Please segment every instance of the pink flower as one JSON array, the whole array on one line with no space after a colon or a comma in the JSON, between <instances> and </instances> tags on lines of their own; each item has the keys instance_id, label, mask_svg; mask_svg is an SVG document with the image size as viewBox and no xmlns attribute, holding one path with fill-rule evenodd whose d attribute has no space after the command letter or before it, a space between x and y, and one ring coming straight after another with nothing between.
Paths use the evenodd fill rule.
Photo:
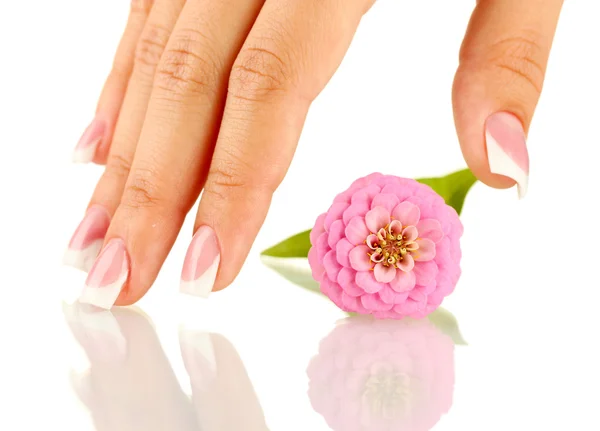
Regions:
<instances>
[{"instance_id":1,"label":"pink flower","mask_svg":"<svg viewBox=\"0 0 600 431\"><path fill-rule=\"evenodd\" d=\"M373 315L378 318L423 317L435 310L446 296L452 292L460 276L460 240L463 228L456 211L428 186L413 180L375 173L354 182L348 190L337 196L328 211L318 217L310 237L312 246L308 256L314 279L320 284L321 291L344 311Z\"/></svg>"},{"instance_id":2,"label":"pink flower","mask_svg":"<svg viewBox=\"0 0 600 431\"><path fill-rule=\"evenodd\" d=\"M445 335L428 320L383 321L361 316L344 319L320 344L319 353L311 362L307 370L309 381L309 397L313 408L325 418L329 427L336 431L365 431L369 430L386 431L429 431L451 407L454 387L454 345L451 339Z\"/></svg>"}]
</instances>

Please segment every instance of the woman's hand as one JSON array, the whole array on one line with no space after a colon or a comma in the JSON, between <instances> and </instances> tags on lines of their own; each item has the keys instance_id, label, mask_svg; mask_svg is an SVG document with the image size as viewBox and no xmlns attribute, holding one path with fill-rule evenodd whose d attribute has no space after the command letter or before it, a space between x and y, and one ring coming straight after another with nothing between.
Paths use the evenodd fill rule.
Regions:
<instances>
[{"instance_id":1,"label":"woman's hand","mask_svg":"<svg viewBox=\"0 0 600 431\"><path fill-rule=\"evenodd\" d=\"M195 234L186 257L182 277L182 291L202 296L228 286L237 275L264 220L273 193L282 180L291 162L310 104L325 86L342 60L360 20L375 0L133 0L130 18L115 58L114 67L101 94L96 116L75 150L76 161L106 163L105 171L94 192L87 213L69 245L66 262L88 270L102 247L102 252L91 268L81 300L103 307L131 304L141 298L153 283L193 203L203 191L195 223ZM492 187L506 188L518 182L521 193L525 193L529 163L524 139L539 95L562 0L479 0L461 51L461 60L454 87L455 122L465 159L478 178Z\"/></svg>"}]
</instances>

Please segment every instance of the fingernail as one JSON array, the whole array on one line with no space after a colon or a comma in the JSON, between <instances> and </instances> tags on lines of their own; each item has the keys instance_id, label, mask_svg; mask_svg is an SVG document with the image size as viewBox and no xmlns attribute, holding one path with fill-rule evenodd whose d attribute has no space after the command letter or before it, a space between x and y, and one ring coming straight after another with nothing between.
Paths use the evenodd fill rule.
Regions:
<instances>
[{"instance_id":1,"label":"fingernail","mask_svg":"<svg viewBox=\"0 0 600 431\"><path fill-rule=\"evenodd\" d=\"M95 155L97 148L104 136L106 128L105 122L96 117L90 124L84 132L79 141L73 153L73 161L76 163L88 163L92 161Z\"/></svg>"},{"instance_id":2,"label":"fingernail","mask_svg":"<svg viewBox=\"0 0 600 431\"><path fill-rule=\"evenodd\" d=\"M220 262L220 251L216 235L212 228L207 226L203 226L198 229L193 238L187 252L184 262L181 279L180 292L205 298L209 296L213 288Z\"/></svg>"},{"instance_id":3,"label":"fingernail","mask_svg":"<svg viewBox=\"0 0 600 431\"><path fill-rule=\"evenodd\" d=\"M525 133L521 121L514 115L507 112L499 112L488 117L485 128L486 142L489 166L492 173L506 176L511 178L516 181L518 189L519 198L523 198L526 194L528 186L529 170L529 158L526 143Z\"/></svg>"},{"instance_id":4,"label":"fingernail","mask_svg":"<svg viewBox=\"0 0 600 431\"><path fill-rule=\"evenodd\" d=\"M129 274L129 261L123 240L116 238L109 241L96 260L89 273L83 290L79 298L79 302L93 305L100 308L109 309L113 306Z\"/></svg>"},{"instance_id":5,"label":"fingernail","mask_svg":"<svg viewBox=\"0 0 600 431\"><path fill-rule=\"evenodd\" d=\"M110 223L110 217L107 211L103 206L95 205L89 208L72 237L63 258L63 263L81 270L88 272L91 268L100 251L107 231Z\"/></svg>"}]
</instances>

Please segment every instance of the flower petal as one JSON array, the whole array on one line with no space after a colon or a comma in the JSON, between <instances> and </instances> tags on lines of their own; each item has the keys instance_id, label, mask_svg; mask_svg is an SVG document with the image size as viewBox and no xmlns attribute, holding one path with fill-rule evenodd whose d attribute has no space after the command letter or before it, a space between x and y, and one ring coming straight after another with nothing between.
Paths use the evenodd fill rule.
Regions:
<instances>
[{"instance_id":1,"label":"flower petal","mask_svg":"<svg viewBox=\"0 0 600 431\"><path fill-rule=\"evenodd\" d=\"M395 236L399 235L402 231L402 223L398 220L392 220L388 228L389 233Z\"/></svg>"},{"instance_id":2,"label":"flower petal","mask_svg":"<svg viewBox=\"0 0 600 431\"><path fill-rule=\"evenodd\" d=\"M394 304L400 304L404 303L407 299L410 292L411 291L407 291L407 292L400 293L396 293L394 301Z\"/></svg>"},{"instance_id":3,"label":"flower petal","mask_svg":"<svg viewBox=\"0 0 600 431\"><path fill-rule=\"evenodd\" d=\"M371 201L372 199L369 195L367 191L365 189L361 189L353 194L351 198L351 204L356 205L363 205L370 206Z\"/></svg>"},{"instance_id":4,"label":"flower petal","mask_svg":"<svg viewBox=\"0 0 600 431\"><path fill-rule=\"evenodd\" d=\"M320 261L322 261L325 255L330 249L328 245L328 236L327 232L323 232L318 238L315 246L317 250L317 256Z\"/></svg>"},{"instance_id":5,"label":"flower petal","mask_svg":"<svg viewBox=\"0 0 600 431\"><path fill-rule=\"evenodd\" d=\"M390 214L384 207L378 206L366 213L365 217L365 221L367 226L371 232L376 232L380 229L386 227L390 222Z\"/></svg>"},{"instance_id":6,"label":"flower petal","mask_svg":"<svg viewBox=\"0 0 600 431\"><path fill-rule=\"evenodd\" d=\"M333 202L341 202L349 204L351 203L352 192L349 190L343 191L345 192L340 193L335 197Z\"/></svg>"},{"instance_id":7,"label":"flower petal","mask_svg":"<svg viewBox=\"0 0 600 431\"><path fill-rule=\"evenodd\" d=\"M358 245L362 244L365 240L365 238L369 235L369 231L366 225L363 217L357 216L351 219L347 225L345 231L346 238L354 245Z\"/></svg>"},{"instance_id":8,"label":"flower petal","mask_svg":"<svg viewBox=\"0 0 600 431\"><path fill-rule=\"evenodd\" d=\"M419 247L416 241L411 241L413 242L406 243L405 246L406 250L411 252L415 252Z\"/></svg>"},{"instance_id":9,"label":"flower petal","mask_svg":"<svg viewBox=\"0 0 600 431\"><path fill-rule=\"evenodd\" d=\"M388 285L385 285L379 292L378 294L381 300L386 303L389 304L394 304L395 296L397 295L395 291Z\"/></svg>"},{"instance_id":10,"label":"flower petal","mask_svg":"<svg viewBox=\"0 0 600 431\"><path fill-rule=\"evenodd\" d=\"M328 277L332 282L337 282L337 277L342 267L337 261L335 254L335 251L331 250L324 257L322 262Z\"/></svg>"},{"instance_id":11,"label":"flower petal","mask_svg":"<svg viewBox=\"0 0 600 431\"><path fill-rule=\"evenodd\" d=\"M336 220L341 219L344 212L349 206L347 203L337 202L332 204L328 211L324 220L324 227L325 231L329 231L331 224Z\"/></svg>"},{"instance_id":12,"label":"flower petal","mask_svg":"<svg viewBox=\"0 0 600 431\"><path fill-rule=\"evenodd\" d=\"M352 270L354 269L344 267L338 274L337 282L344 292L351 296L357 297L365 293L363 289L356 285L355 280L356 271Z\"/></svg>"},{"instance_id":13,"label":"flower petal","mask_svg":"<svg viewBox=\"0 0 600 431\"><path fill-rule=\"evenodd\" d=\"M357 191L352 195L351 202L354 206L355 204L362 205L367 205L370 209L373 197L377 195L381 189L376 184L371 184Z\"/></svg>"},{"instance_id":14,"label":"flower petal","mask_svg":"<svg viewBox=\"0 0 600 431\"><path fill-rule=\"evenodd\" d=\"M364 218L365 214L369 211L369 206L366 204L358 204L354 205L350 205L344 212L342 218L346 226L353 217L360 216Z\"/></svg>"},{"instance_id":15,"label":"flower petal","mask_svg":"<svg viewBox=\"0 0 600 431\"><path fill-rule=\"evenodd\" d=\"M350 264L353 269L357 271L370 271L373 265L368 254L372 251L365 245L360 245L353 248L349 253L349 258Z\"/></svg>"},{"instance_id":16,"label":"flower petal","mask_svg":"<svg viewBox=\"0 0 600 431\"><path fill-rule=\"evenodd\" d=\"M377 250L375 249L379 248L379 239L376 234L372 234L368 235L366 241L366 245L372 250Z\"/></svg>"},{"instance_id":17,"label":"flower petal","mask_svg":"<svg viewBox=\"0 0 600 431\"><path fill-rule=\"evenodd\" d=\"M427 301L427 296L425 293L425 289L426 288L417 286L412 290L411 290L409 294L409 298L419 303L426 303Z\"/></svg>"},{"instance_id":18,"label":"flower petal","mask_svg":"<svg viewBox=\"0 0 600 431\"><path fill-rule=\"evenodd\" d=\"M435 258L436 254L436 245L432 240L428 239L420 239L416 241L420 248L415 252L415 260L420 261L429 261Z\"/></svg>"},{"instance_id":19,"label":"flower petal","mask_svg":"<svg viewBox=\"0 0 600 431\"><path fill-rule=\"evenodd\" d=\"M322 264L317 255L317 251L316 247L311 247L308 253L308 259L312 272L312 276L317 282L321 281L325 272L325 269Z\"/></svg>"},{"instance_id":20,"label":"flower petal","mask_svg":"<svg viewBox=\"0 0 600 431\"><path fill-rule=\"evenodd\" d=\"M380 299L377 295L363 295L361 298L362 305L368 310L373 311L386 311L391 309L395 306L392 304L387 304Z\"/></svg>"},{"instance_id":21,"label":"flower petal","mask_svg":"<svg viewBox=\"0 0 600 431\"><path fill-rule=\"evenodd\" d=\"M377 282L374 276L372 270L367 272L357 272L355 276L355 281L357 285L361 288L367 293L374 293L379 292L383 288L384 284Z\"/></svg>"},{"instance_id":22,"label":"flower petal","mask_svg":"<svg viewBox=\"0 0 600 431\"><path fill-rule=\"evenodd\" d=\"M354 245L350 243L347 239L344 238L337 242L335 249L336 253L336 258L339 264L345 267L350 267L349 255L350 251L354 248Z\"/></svg>"},{"instance_id":23,"label":"flower petal","mask_svg":"<svg viewBox=\"0 0 600 431\"><path fill-rule=\"evenodd\" d=\"M321 292L331 299L338 307L342 308L342 304L341 300L342 294L342 290L338 284L330 281L328 277L324 277L320 284L320 288Z\"/></svg>"},{"instance_id":24,"label":"flower petal","mask_svg":"<svg viewBox=\"0 0 600 431\"><path fill-rule=\"evenodd\" d=\"M414 225L410 225L405 228L402 232L403 238L405 242L411 242L416 240L419 235L419 233L417 229ZM331 233L330 231L330 235L331 237ZM332 227L333 229L333 224Z\"/></svg>"},{"instance_id":25,"label":"flower petal","mask_svg":"<svg viewBox=\"0 0 600 431\"><path fill-rule=\"evenodd\" d=\"M425 219L419 221L416 227L421 238L426 238L431 240L435 243L438 243L444 236L443 230L439 221L435 219Z\"/></svg>"},{"instance_id":26,"label":"flower petal","mask_svg":"<svg viewBox=\"0 0 600 431\"><path fill-rule=\"evenodd\" d=\"M390 287L395 291L399 293L407 292L414 288L416 283L416 279L415 275L413 271L407 272L401 271L397 271L393 280L389 282Z\"/></svg>"},{"instance_id":27,"label":"flower petal","mask_svg":"<svg viewBox=\"0 0 600 431\"><path fill-rule=\"evenodd\" d=\"M374 271L374 275L376 280L381 283L387 283L391 282L394 278L396 274L396 269L392 266L386 266L381 263L375 265Z\"/></svg>"},{"instance_id":28,"label":"flower petal","mask_svg":"<svg viewBox=\"0 0 600 431\"><path fill-rule=\"evenodd\" d=\"M436 291L437 285L437 283L435 279L428 284L423 286L420 286L423 290L426 295L429 295Z\"/></svg>"},{"instance_id":29,"label":"flower petal","mask_svg":"<svg viewBox=\"0 0 600 431\"><path fill-rule=\"evenodd\" d=\"M430 284L436 277L438 273L438 266L432 259L431 261L421 262L416 262L412 272L413 272L416 278L416 282L418 285L425 286Z\"/></svg>"},{"instance_id":30,"label":"flower petal","mask_svg":"<svg viewBox=\"0 0 600 431\"><path fill-rule=\"evenodd\" d=\"M337 242L342 239L345 235L345 227L343 221L339 219L333 222L329 228L328 244L331 249L335 249Z\"/></svg>"},{"instance_id":31,"label":"flower petal","mask_svg":"<svg viewBox=\"0 0 600 431\"><path fill-rule=\"evenodd\" d=\"M404 303L400 304L394 306L394 311L405 316L411 315L412 314L418 311L419 307L419 303L409 298Z\"/></svg>"},{"instance_id":32,"label":"flower petal","mask_svg":"<svg viewBox=\"0 0 600 431\"><path fill-rule=\"evenodd\" d=\"M361 302L360 297L356 297L349 295L345 292L342 292L342 303L345 307L345 311L354 312L364 314L369 312L365 309Z\"/></svg>"},{"instance_id":33,"label":"flower petal","mask_svg":"<svg viewBox=\"0 0 600 431\"><path fill-rule=\"evenodd\" d=\"M404 272L411 272L414 267L414 260L411 254L406 254L397 264L399 268L400 269Z\"/></svg>"},{"instance_id":34,"label":"flower petal","mask_svg":"<svg viewBox=\"0 0 600 431\"><path fill-rule=\"evenodd\" d=\"M325 231L323 226L326 215L326 213L322 213L324 214L319 215L316 220L313 228L310 233L310 239L311 245L315 245L318 238L321 234Z\"/></svg>"},{"instance_id":35,"label":"flower petal","mask_svg":"<svg viewBox=\"0 0 600 431\"><path fill-rule=\"evenodd\" d=\"M398 197L391 193L380 193L375 195L371 203L371 208L374 208L378 206L384 207L390 214L394 208L398 205L399 201Z\"/></svg>"},{"instance_id":36,"label":"flower petal","mask_svg":"<svg viewBox=\"0 0 600 431\"><path fill-rule=\"evenodd\" d=\"M378 249L373 251L370 257L370 260L375 263L379 263L383 261L384 260L384 256L381 250L382 249Z\"/></svg>"},{"instance_id":37,"label":"flower petal","mask_svg":"<svg viewBox=\"0 0 600 431\"><path fill-rule=\"evenodd\" d=\"M396 219L402 222L403 226L416 226L419 220L420 216L420 211L419 207L410 202L405 201L396 206L392 212L392 216Z\"/></svg>"}]
</instances>

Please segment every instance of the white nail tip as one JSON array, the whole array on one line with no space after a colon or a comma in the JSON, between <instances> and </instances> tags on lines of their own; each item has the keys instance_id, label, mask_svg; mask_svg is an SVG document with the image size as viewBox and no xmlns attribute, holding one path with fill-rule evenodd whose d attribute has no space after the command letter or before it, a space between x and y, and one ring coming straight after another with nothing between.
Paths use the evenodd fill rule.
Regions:
<instances>
[{"instance_id":1,"label":"white nail tip","mask_svg":"<svg viewBox=\"0 0 600 431\"><path fill-rule=\"evenodd\" d=\"M217 255L208 269L197 279L189 281L182 280L180 286L180 292L186 294L204 298L208 298L213 289L220 262L220 255Z\"/></svg>"},{"instance_id":2,"label":"white nail tip","mask_svg":"<svg viewBox=\"0 0 600 431\"><path fill-rule=\"evenodd\" d=\"M73 153L73 163L90 163L94 158L96 151L98 145L101 139L98 139L92 143L81 148L76 148Z\"/></svg>"},{"instance_id":3,"label":"white nail tip","mask_svg":"<svg viewBox=\"0 0 600 431\"><path fill-rule=\"evenodd\" d=\"M81 250L77 250L69 248L65 251L63 258L63 264L69 266L79 269L86 272L90 271L101 250L103 244L103 240L99 239L90 244L89 246Z\"/></svg>"},{"instance_id":4,"label":"white nail tip","mask_svg":"<svg viewBox=\"0 0 600 431\"><path fill-rule=\"evenodd\" d=\"M91 287L87 285L84 288L79 298L80 303L88 304L105 309L110 309L114 304L121 291L121 290L127 279L128 272L124 271L116 281L108 285L100 287Z\"/></svg>"},{"instance_id":5,"label":"white nail tip","mask_svg":"<svg viewBox=\"0 0 600 431\"><path fill-rule=\"evenodd\" d=\"M511 159L507 153L500 147L495 139L490 134L486 132L486 143L488 156L488 160L491 172L500 175L506 176L516 181L518 190L518 194L520 199L524 198L527 192L529 175Z\"/></svg>"}]
</instances>

